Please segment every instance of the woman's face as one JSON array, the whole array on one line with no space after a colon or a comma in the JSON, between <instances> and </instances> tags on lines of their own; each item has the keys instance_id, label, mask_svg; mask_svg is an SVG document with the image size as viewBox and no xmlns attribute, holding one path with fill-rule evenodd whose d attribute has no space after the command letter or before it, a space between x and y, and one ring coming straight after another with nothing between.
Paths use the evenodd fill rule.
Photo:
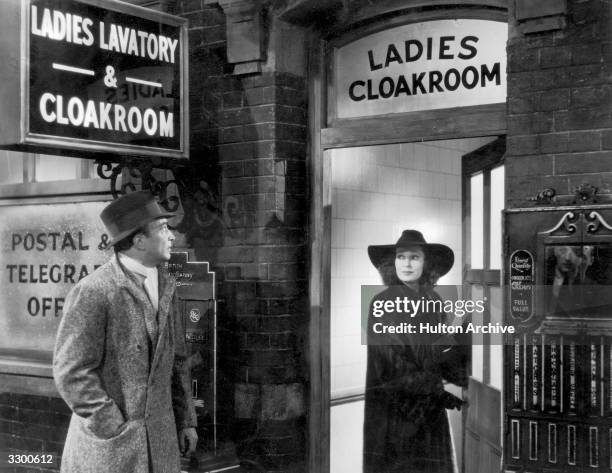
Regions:
<instances>
[{"instance_id":1,"label":"woman's face","mask_svg":"<svg viewBox=\"0 0 612 473\"><path fill-rule=\"evenodd\" d=\"M425 256L423 251L418 248L413 248L409 249L399 249L396 251L395 264L396 273L400 281L406 284L411 285L416 284L422 275L425 261Z\"/></svg>"}]
</instances>

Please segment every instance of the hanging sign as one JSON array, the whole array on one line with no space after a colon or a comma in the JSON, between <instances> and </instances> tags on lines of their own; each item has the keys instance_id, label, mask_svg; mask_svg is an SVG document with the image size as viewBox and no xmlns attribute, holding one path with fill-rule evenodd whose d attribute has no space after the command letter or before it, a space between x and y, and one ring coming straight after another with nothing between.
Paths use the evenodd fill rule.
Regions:
<instances>
[{"instance_id":1,"label":"hanging sign","mask_svg":"<svg viewBox=\"0 0 612 473\"><path fill-rule=\"evenodd\" d=\"M507 24L495 21L470 19L450 20L438 20L404 25L372 34L335 49L333 56L333 81L335 97L335 117L348 118L506 102L506 56Z\"/></svg>"},{"instance_id":2,"label":"hanging sign","mask_svg":"<svg viewBox=\"0 0 612 473\"><path fill-rule=\"evenodd\" d=\"M186 22L181 18L113 1L102 2L91 0L25 0L21 2L10 0L3 10L21 4L22 72L21 97L21 144L55 148L82 149L143 155L186 157L187 113L185 102L186 92Z\"/></svg>"}]
</instances>

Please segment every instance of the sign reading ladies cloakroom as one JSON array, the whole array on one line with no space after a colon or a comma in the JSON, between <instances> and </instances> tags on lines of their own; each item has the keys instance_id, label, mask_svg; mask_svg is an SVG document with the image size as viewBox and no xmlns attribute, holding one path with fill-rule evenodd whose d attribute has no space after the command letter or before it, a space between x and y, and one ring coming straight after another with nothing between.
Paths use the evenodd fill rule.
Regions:
<instances>
[{"instance_id":1,"label":"sign reading ladies cloakroom","mask_svg":"<svg viewBox=\"0 0 612 473\"><path fill-rule=\"evenodd\" d=\"M20 22L0 19L6 44L0 44L6 48L8 69L13 66L11 55L18 38L22 38L21 44L20 67L6 74L4 84L13 82L21 77L19 92L21 123L20 143L10 143L11 132L0 133L6 144L38 145L48 148L98 150L108 152L186 157L186 28L185 19L115 1L71 0L9 0L0 7L3 15L16 18L19 13ZM16 106L13 92L0 95L9 109Z\"/></svg>"},{"instance_id":2,"label":"sign reading ladies cloakroom","mask_svg":"<svg viewBox=\"0 0 612 473\"><path fill-rule=\"evenodd\" d=\"M349 118L506 102L506 55L507 25L502 22L472 19L438 20L405 25L372 34L335 49L333 60L336 118Z\"/></svg>"}]
</instances>

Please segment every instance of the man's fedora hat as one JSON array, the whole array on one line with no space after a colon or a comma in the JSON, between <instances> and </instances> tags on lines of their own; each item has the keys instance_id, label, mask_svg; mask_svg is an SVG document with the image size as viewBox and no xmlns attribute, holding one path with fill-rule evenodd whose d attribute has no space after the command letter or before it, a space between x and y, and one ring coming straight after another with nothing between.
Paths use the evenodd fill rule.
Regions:
<instances>
[{"instance_id":1,"label":"man's fedora hat","mask_svg":"<svg viewBox=\"0 0 612 473\"><path fill-rule=\"evenodd\" d=\"M383 263L393 261L397 250L417 247L422 248L426 256L427 264L437 272L441 276L445 274L452 268L454 261L454 252L447 246L442 244L432 243L427 243L421 233L416 230L404 230L396 243L388 245L372 245L368 247L368 254L373 265L378 269Z\"/></svg>"},{"instance_id":2,"label":"man's fedora hat","mask_svg":"<svg viewBox=\"0 0 612 473\"><path fill-rule=\"evenodd\" d=\"M164 210L160 206L153 195L148 191L136 191L124 195L115 200L103 209L100 216L111 238L110 245L113 245L120 241L134 232L144 227L151 221L161 218L170 218L176 216Z\"/></svg>"}]
</instances>

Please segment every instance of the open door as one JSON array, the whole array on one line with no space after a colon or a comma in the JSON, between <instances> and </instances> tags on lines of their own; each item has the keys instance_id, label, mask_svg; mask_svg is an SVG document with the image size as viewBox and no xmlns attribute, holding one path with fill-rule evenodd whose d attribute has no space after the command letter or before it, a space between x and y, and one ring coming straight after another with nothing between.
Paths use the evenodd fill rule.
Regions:
<instances>
[{"instance_id":1,"label":"open door","mask_svg":"<svg viewBox=\"0 0 612 473\"><path fill-rule=\"evenodd\" d=\"M501 264L502 260L502 225L501 216L505 200L504 174L505 136L496 140L462 157L463 215L463 282L465 298L486 300L486 310L480 316L484 320L473 320L479 323L502 322ZM492 339L495 335L474 334L472 341L471 372L467 390L468 406L463 412L463 473L482 472L495 473L500 471L502 455L502 396L503 370L502 345L499 340Z\"/></svg>"}]
</instances>

